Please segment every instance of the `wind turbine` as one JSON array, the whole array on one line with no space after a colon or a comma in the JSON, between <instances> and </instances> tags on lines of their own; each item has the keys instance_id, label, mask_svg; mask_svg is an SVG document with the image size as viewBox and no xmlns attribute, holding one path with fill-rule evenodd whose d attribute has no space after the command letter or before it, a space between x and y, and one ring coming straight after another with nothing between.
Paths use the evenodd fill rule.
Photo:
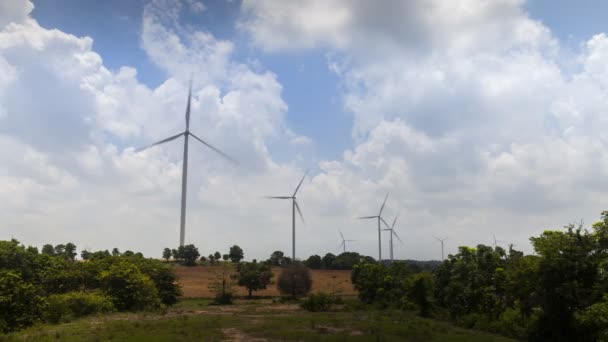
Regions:
<instances>
[{"instance_id":1,"label":"wind turbine","mask_svg":"<svg viewBox=\"0 0 608 342\"><path fill-rule=\"evenodd\" d=\"M296 199L296 195L300 187L308 172L307 170L297 186L292 196L268 196L265 198L274 199L292 199L292 260L295 261L295 253L296 249L295 244L295 236L296 238L295 230L296 224L295 213L296 209L303 223L305 223L305 221L298 204Z\"/></svg>"},{"instance_id":2,"label":"wind turbine","mask_svg":"<svg viewBox=\"0 0 608 342\"><path fill-rule=\"evenodd\" d=\"M387 227L388 225L381 216L383 210L385 206L385 204L389 195L389 193L387 193L383 202L380 208L379 214L377 215L371 216L359 217L359 219L372 219L376 218L378 223L378 237L379 257L379 262L382 262L381 243L381 220Z\"/></svg>"},{"instance_id":3,"label":"wind turbine","mask_svg":"<svg viewBox=\"0 0 608 342\"><path fill-rule=\"evenodd\" d=\"M185 119L186 127L184 131L175 135L169 137L142 148L138 148L135 152L140 152L154 146L169 142L183 136L184 138L183 162L182 169L182 180L181 203L180 230L180 246L184 246L185 242L186 209L187 187L188 155L189 138L190 136L197 140L209 148L235 164L239 164L236 161L217 148L211 145L191 132L189 128L190 124L191 97L192 87L192 80L190 80Z\"/></svg>"},{"instance_id":4,"label":"wind turbine","mask_svg":"<svg viewBox=\"0 0 608 342\"><path fill-rule=\"evenodd\" d=\"M346 242L353 242L357 240L353 240L345 239L340 230L339 232L342 239L342 242L339 247L343 247L343 251L345 254L346 250Z\"/></svg>"},{"instance_id":5,"label":"wind turbine","mask_svg":"<svg viewBox=\"0 0 608 342\"><path fill-rule=\"evenodd\" d=\"M442 238L435 237L436 241L437 239L441 244L441 248L442 260L444 260L444 241L448 239L448 237L445 237L441 239Z\"/></svg>"},{"instance_id":6,"label":"wind turbine","mask_svg":"<svg viewBox=\"0 0 608 342\"><path fill-rule=\"evenodd\" d=\"M404 243L403 242L395 231L394 227L399 216L400 215L397 215L394 220L390 228L387 225L387 229L383 229L383 231L390 231L390 244L389 242L390 248L390 258L392 264L394 260L393 250L394 248L393 241L393 234L403 245Z\"/></svg>"},{"instance_id":7,"label":"wind turbine","mask_svg":"<svg viewBox=\"0 0 608 342\"><path fill-rule=\"evenodd\" d=\"M494 233L492 234L493 238L493 245L495 249L498 245L498 243L505 243L506 241L501 240L497 240L495 235Z\"/></svg>"}]
</instances>

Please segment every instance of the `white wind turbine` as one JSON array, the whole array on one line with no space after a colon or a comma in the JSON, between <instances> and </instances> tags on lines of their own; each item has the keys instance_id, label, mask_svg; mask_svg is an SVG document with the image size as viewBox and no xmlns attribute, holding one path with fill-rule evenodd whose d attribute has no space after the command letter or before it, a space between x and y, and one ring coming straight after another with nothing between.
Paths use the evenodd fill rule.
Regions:
<instances>
[{"instance_id":1,"label":"white wind turbine","mask_svg":"<svg viewBox=\"0 0 608 342\"><path fill-rule=\"evenodd\" d=\"M441 243L441 248L442 262L444 259L444 241L448 239L448 237L441 238L435 237L433 237Z\"/></svg>"},{"instance_id":2,"label":"white wind turbine","mask_svg":"<svg viewBox=\"0 0 608 342\"><path fill-rule=\"evenodd\" d=\"M394 250L393 239L393 235L402 243L400 244L404 244L396 232L394 228L399 215L397 215L394 220L391 226L389 228L386 224L387 228L382 230L387 231L389 231L391 235L390 236L390 243L389 241L390 249L390 258L392 264L394 260L394 253L393 255Z\"/></svg>"},{"instance_id":3,"label":"white wind turbine","mask_svg":"<svg viewBox=\"0 0 608 342\"><path fill-rule=\"evenodd\" d=\"M137 149L136 152L140 152L151 147L171 141L183 136L184 138L183 162L182 173L181 209L180 222L180 246L184 246L185 242L186 209L187 187L188 155L188 145L190 136L197 140L220 155L234 163L238 164L236 161L220 150L197 136L189 130L190 120L191 99L192 85L192 81L190 81L185 118L186 127L184 131L182 132L149 145L142 148Z\"/></svg>"},{"instance_id":4,"label":"white wind turbine","mask_svg":"<svg viewBox=\"0 0 608 342\"><path fill-rule=\"evenodd\" d=\"M388 225L381 216L383 210L385 206L385 204L389 195L389 193L387 193L383 202L380 208L379 214L377 215L371 216L359 217L359 219L372 219L376 218L377 219L378 231L378 238L379 258L379 262L382 262L381 243L381 221L385 223L384 224L388 226Z\"/></svg>"},{"instance_id":5,"label":"white wind turbine","mask_svg":"<svg viewBox=\"0 0 608 342\"><path fill-rule=\"evenodd\" d=\"M292 196L266 196L266 198L273 199L292 199L292 260L295 261L296 246L295 243L296 235L295 231L296 225L295 213L296 209L303 223L305 223L305 221L298 204L296 199L296 195L300 187L308 172L307 170L297 186Z\"/></svg>"},{"instance_id":6,"label":"white wind turbine","mask_svg":"<svg viewBox=\"0 0 608 342\"><path fill-rule=\"evenodd\" d=\"M356 240L345 239L341 231L339 231L342 241L342 242L339 247L343 247L343 253L347 252L346 251L346 242L355 242Z\"/></svg>"}]
</instances>

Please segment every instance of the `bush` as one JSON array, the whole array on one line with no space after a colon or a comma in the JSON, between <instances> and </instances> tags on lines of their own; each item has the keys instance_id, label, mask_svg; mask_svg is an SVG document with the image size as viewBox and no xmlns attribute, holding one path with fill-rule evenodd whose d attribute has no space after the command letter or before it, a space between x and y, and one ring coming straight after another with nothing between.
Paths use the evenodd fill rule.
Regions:
<instances>
[{"instance_id":1,"label":"bush","mask_svg":"<svg viewBox=\"0 0 608 342\"><path fill-rule=\"evenodd\" d=\"M236 278L232 265L224 263L219 270L217 270L210 282L208 287L214 294L214 300L213 304L219 305L223 305L232 304L234 283Z\"/></svg>"},{"instance_id":2,"label":"bush","mask_svg":"<svg viewBox=\"0 0 608 342\"><path fill-rule=\"evenodd\" d=\"M0 271L0 330L4 333L28 327L38 320L44 308L45 304L44 298L40 294L40 288L32 284L24 282L18 273L11 271Z\"/></svg>"},{"instance_id":3,"label":"bush","mask_svg":"<svg viewBox=\"0 0 608 342\"><path fill-rule=\"evenodd\" d=\"M45 319L52 323L66 322L72 319L98 313L110 312L114 310L112 298L99 292L68 292L70 293L52 295L48 297L48 305L45 314Z\"/></svg>"},{"instance_id":4,"label":"bush","mask_svg":"<svg viewBox=\"0 0 608 342\"><path fill-rule=\"evenodd\" d=\"M277 288L282 295L287 295L296 298L299 296L305 295L310 291L312 284L312 278L310 272L306 266L300 262L293 262L282 270L277 282Z\"/></svg>"},{"instance_id":5,"label":"bush","mask_svg":"<svg viewBox=\"0 0 608 342\"><path fill-rule=\"evenodd\" d=\"M328 311L335 302L334 297L322 292L316 294L312 294L301 303L301 307L308 311L315 312L324 311Z\"/></svg>"},{"instance_id":6,"label":"bush","mask_svg":"<svg viewBox=\"0 0 608 342\"><path fill-rule=\"evenodd\" d=\"M103 291L111 297L115 308L120 311L142 310L157 309L160 305L160 301L158 291L150 277L142 273L136 265L126 260L122 260L110 266L108 270L101 272L100 279Z\"/></svg>"}]
</instances>

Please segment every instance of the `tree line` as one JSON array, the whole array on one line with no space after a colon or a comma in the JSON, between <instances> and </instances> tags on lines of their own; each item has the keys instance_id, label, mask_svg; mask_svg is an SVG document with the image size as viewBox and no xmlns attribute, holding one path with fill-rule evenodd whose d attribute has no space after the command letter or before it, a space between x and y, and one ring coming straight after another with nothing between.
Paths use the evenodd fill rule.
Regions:
<instances>
[{"instance_id":1,"label":"tree line","mask_svg":"<svg viewBox=\"0 0 608 342\"><path fill-rule=\"evenodd\" d=\"M8 332L21 329L40 321L56 323L99 312L153 310L176 303L180 292L174 275L170 267L158 260L146 258L140 253L111 251L82 252L82 257L85 261L76 261L76 247L72 242L55 246L45 244L41 252L35 247L22 245L16 240L0 241L0 332Z\"/></svg>"},{"instance_id":2,"label":"tree line","mask_svg":"<svg viewBox=\"0 0 608 342\"><path fill-rule=\"evenodd\" d=\"M460 247L457 254L451 255L432 272L415 272L404 263L396 263L390 266L366 263L354 266L351 278L362 302L381 307L398 307L404 309L418 309L421 315L450 319L464 327L485 330L532 341L608 341L608 210L601 214L602 220L586 230L582 225L568 225L562 230L548 230L538 236L530 238L535 254L527 255L511 246L507 249L482 245L471 247Z\"/></svg>"}]
</instances>

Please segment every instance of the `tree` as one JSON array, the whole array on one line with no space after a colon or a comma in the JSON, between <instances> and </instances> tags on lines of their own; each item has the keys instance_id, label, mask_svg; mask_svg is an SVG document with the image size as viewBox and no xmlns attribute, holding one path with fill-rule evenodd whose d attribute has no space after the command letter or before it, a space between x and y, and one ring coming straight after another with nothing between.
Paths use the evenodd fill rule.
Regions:
<instances>
[{"instance_id":1,"label":"tree","mask_svg":"<svg viewBox=\"0 0 608 342\"><path fill-rule=\"evenodd\" d=\"M192 244L188 244L190 245L183 246L183 249L180 245L181 252L181 256L183 260L184 265L189 266L193 266L196 264L196 260L199 258L200 254L197 248Z\"/></svg>"},{"instance_id":2,"label":"tree","mask_svg":"<svg viewBox=\"0 0 608 342\"><path fill-rule=\"evenodd\" d=\"M0 270L0 308L0 331L5 333L27 327L38 321L42 314L45 302L43 298L40 294L40 289L36 286L23 280L17 272L11 271Z\"/></svg>"},{"instance_id":3,"label":"tree","mask_svg":"<svg viewBox=\"0 0 608 342\"><path fill-rule=\"evenodd\" d=\"M218 262L221 258L222 260L222 256L220 252L218 251L217 250L214 254L215 261L216 259Z\"/></svg>"},{"instance_id":4,"label":"tree","mask_svg":"<svg viewBox=\"0 0 608 342\"><path fill-rule=\"evenodd\" d=\"M220 305L232 304L233 292L235 275L234 270L232 265L227 263L222 263L218 270L215 271L211 280L210 281L208 286L210 291L214 293L214 303Z\"/></svg>"},{"instance_id":5,"label":"tree","mask_svg":"<svg viewBox=\"0 0 608 342\"><path fill-rule=\"evenodd\" d=\"M60 256L64 255L65 249L65 245L63 244L59 244L54 247L54 255L59 256Z\"/></svg>"},{"instance_id":6,"label":"tree","mask_svg":"<svg viewBox=\"0 0 608 342\"><path fill-rule=\"evenodd\" d=\"M120 252L118 248L114 247L112 250L111 254L113 255L111 256L119 256L120 254Z\"/></svg>"},{"instance_id":7,"label":"tree","mask_svg":"<svg viewBox=\"0 0 608 342\"><path fill-rule=\"evenodd\" d=\"M423 317L431 317L432 302L431 298L433 285L433 279L430 274L425 272L426 273L419 273L414 276L414 280L410 295L412 299L417 305L419 309L419 314Z\"/></svg>"},{"instance_id":8,"label":"tree","mask_svg":"<svg viewBox=\"0 0 608 342\"><path fill-rule=\"evenodd\" d=\"M248 262L241 264L238 277L238 286L244 286L248 291L248 297L251 298L253 291L257 291L266 288L270 281L273 275L269 265L265 263L259 263L255 262L247 263Z\"/></svg>"},{"instance_id":9,"label":"tree","mask_svg":"<svg viewBox=\"0 0 608 342\"><path fill-rule=\"evenodd\" d=\"M272 266L273 266L277 267L282 265L283 263L284 253L281 251L274 251L268 260Z\"/></svg>"},{"instance_id":10,"label":"tree","mask_svg":"<svg viewBox=\"0 0 608 342\"><path fill-rule=\"evenodd\" d=\"M157 308L160 303L159 293L154 283L148 275L142 273L136 265L127 260L121 260L111 265L107 270L101 272L100 277L102 288L106 293L112 297L113 303L116 308L121 311L141 310Z\"/></svg>"},{"instance_id":11,"label":"tree","mask_svg":"<svg viewBox=\"0 0 608 342\"><path fill-rule=\"evenodd\" d=\"M74 261L77 254L76 249L77 249L76 245L70 242L69 242L65 245L64 250L64 254L65 258L69 260Z\"/></svg>"},{"instance_id":12,"label":"tree","mask_svg":"<svg viewBox=\"0 0 608 342\"><path fill-rule=\"evenodd\" d=\"M168 262L172 255L172 252L170 248L164 248L163 253L162 255L164 259Z\"/></svg>"},{"instance_id":13,"label":"tree","mask_svg":"<svg viewBox=\"0 0 608 342\"><path fill-rule=\"evenodd\" d=\"M235 245L230 248L228 256L232 263L239 263L244 257L244 253L242 249L242 248L237 245Z\"/></svg>"},{"instance_id":14,"label":"tree","mask_svg":"<svg viewBox=\"0 0 608 342\"><path fill-rule=\"evenodd\" d=\"M228 254L224 254L222 257L222 258L224 261L228 261L229 260L229 256Z\"/></svg>"},{"instance_id":15,"label":"tree","mask_svg":"<svg viewBox=\"0 0 608 342\"><path fill-rule=\"evenodd\" d=\"M312 284L312 279L309 269L302 263L296 261L284 268L281 273L277 282L277 288L282 295L287 295L292 298L296 298L299 296L305 295L310 291Z\"/></svg>"},{"instance_id":16,"label":"tree","mask_svg":"<svg viewBox=\"0 0 608 342\"><path fill-rule=\"evenodd\" d=\"M320 269L322 266L322 260L320 256L318 255L311 255L305 262L305 264L308 268L313 269Z\"/></svg>"},{"instance_id":17,"label":"tree","mask_svg":"<svg viewBox=\"0 0 608 342\"><path fill-rule=\"evenodd\" d=\"M52 256L56 255L55 254L55 250L53 246L54 245L48 244L44 244L46 245L43 245L41 253L44 254Z\"/></svg>"},{"instance_id":18,"label":"tree","mask_svg":"<svg viewBox=\"0 0 608 342\"><path fill-rule=\"evenodd\" d=\"M334 261L336 260L336 256L335 255L331 253L327 253L322 259L323 267L325 269L333 269L334 265Z\"/></svg>"},{"instance_id":19,"label":"tree","mask_svg":"<svg viewBox=\"0 0 608 342\"><path fill-rule=\"evenodd\" d=\"M211 253L208 257L210 265L211 264L212 265L214 264L216 260L214 255L212 254Z\"/></svg>"}]
</instances>

